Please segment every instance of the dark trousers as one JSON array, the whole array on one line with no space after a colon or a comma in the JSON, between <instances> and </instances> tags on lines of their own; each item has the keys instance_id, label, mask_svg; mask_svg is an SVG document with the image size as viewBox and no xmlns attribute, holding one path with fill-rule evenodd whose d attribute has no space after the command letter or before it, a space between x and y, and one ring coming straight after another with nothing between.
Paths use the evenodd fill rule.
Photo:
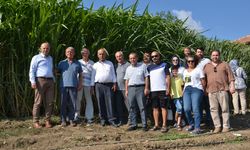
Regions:
<instances>
[{"instance_id":1,"label":"dark trousers","mask_svg":"<svg viewBox=\"0 0 250 150\"><path fill-rule=\"evenodd\" d=\"M125 91L123 90L117 90L115 93L114 108L113 106L114 110L114 114L117 119L117 121L122 123L126 123L128 119L128 114L130 107L129 109L129 104L127 99L125 95Z\"/></svg>"},{"instance_id":2,"label":"dark trousers","mask_svg":"<svg viewBox=\"0 0 250 150\"><path fill-rule=\"evenodd\" d=\"M73 87L64 87L62 88L61 89L61 121L64 122L66 121L66 117L68 117L70 121L73 121L74 119L75 112L76 108L77 92L77 88Z\"/></svg>"},{"instance_id":3,"label":"dark trousers","mask_svg":"<svg viewBox=\"0 0 250 150\"><path fill-rule=\"evenodd\" d=\"M100 83L96 83L95 86L96 96L98 104L99 114L99 118L100 116L101 121L104 120L109 120L107 121L111 122L115 119L113 115L112 103L112 99L114 95L114 92L112 90L113 83L104 83L106 84Z\"/></svg>"}]
</instances>

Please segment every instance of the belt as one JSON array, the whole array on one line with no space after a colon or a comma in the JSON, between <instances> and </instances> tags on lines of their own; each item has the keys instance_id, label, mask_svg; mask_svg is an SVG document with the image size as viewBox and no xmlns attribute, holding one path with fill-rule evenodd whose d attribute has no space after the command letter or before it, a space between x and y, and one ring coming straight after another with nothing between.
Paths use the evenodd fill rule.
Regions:
<instances>
[{"instance_id":1,"label":"belt","mask_svg":"<svg viewBox=\"0 0 250 150\"><path fill-rule=\"evenodd\" d=\"M46 80L53 80L53 78L51 77L36 77L38 78Z\"/></svg>"},{"instance_id":2,"label":"belt","mask_svg":"<svg viewBox=\"0 0 250 150\"><path fill-rule=\"evenodd\" d=\"M109 85L113 84L112 85L115 83L109 82L95 82L98 84Z\"/></svg>"},{"instance_id":3,"label":"belt","mask_svg":"<svg viewBox=\"0 0 250 150\"><path fill-rule=\"evenodd\" d=\"M140 84L136 85L129 85L129 87L141 87L146 85L144 84Z\"/></svg>"}]
</instances>

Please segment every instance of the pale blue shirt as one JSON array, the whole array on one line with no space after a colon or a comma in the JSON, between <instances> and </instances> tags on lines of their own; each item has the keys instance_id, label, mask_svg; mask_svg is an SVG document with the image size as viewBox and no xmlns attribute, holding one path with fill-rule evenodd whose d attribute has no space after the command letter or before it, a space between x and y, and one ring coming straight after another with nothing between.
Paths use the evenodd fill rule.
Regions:
<instances>
[{"instance_id":1,"label":"pale blue shirt","mask_svg":"<svg viewBox=\"0 0 250 150\"><path fill-rule=\"evenodd\" d=\"M85 86L94 86L94 82L95 74L93 67L94 62L92 60L88 60L88 62L84 61L82 60L84 59L80 59L78 60L80 63L83 71L82 78L83 76L82 85Z\"/></svg>"},{"instance_id":2,"label":"pale blue shirt","mask_svg":"<svg viewBox=\"0 0 250 150\"><path fill-rule=\"evenodd\" d=\"M53 60L51 56L45 56L45 55L41 53L34 56L33 57L31 61L29 73L29 79L32 84L34 84L36 83L35 79L37 78L35 77L43 77L50 78L54 78L53 71Z\"/></svg>"},{"instance_id":3,"label":"pale blue shirt","mask_svg":"<svg viewBox=\"0 0 250 150\"><path fill-rule=\"evenodd\" d=\"M147 66L141 63L137 63L135 66L131 65L126 69L126 72L124 78L126 80L128 80L128 84L129 86L132 85L141 85L145 84L145 77L149 76L149 74L147 70Z\"/></svg>"}]
</instances>

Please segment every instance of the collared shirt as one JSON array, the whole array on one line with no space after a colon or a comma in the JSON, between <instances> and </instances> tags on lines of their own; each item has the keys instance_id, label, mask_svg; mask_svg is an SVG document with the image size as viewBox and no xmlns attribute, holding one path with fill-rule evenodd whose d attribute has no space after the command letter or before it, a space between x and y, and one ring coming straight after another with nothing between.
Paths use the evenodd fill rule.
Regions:
<instances>
[{"instance_id":1,"label":"collared shirt","mask_svg":"<svg viewBox=\"0 0 250 150\"><path fill-rule=\"evenodd\" d=\"M36 77L43 77L50 78L54 78L53 71L53 60L51 56L45 56L45 55L41 53L34 56L33 57L31 61L29 73L29 79L32 84L36 83L36 80L35 82Z\"/></svg>"},{"instance_id":2,"label":"collared shirt","mask_svg":"<svg viewBox=\"0 0 250 150\"><path fill-rule=\"evenodd\" d=\"M110 82L115 83L116 81L116 77L113 64L111 61L106 60L104 61L99 61L94 64L93 67L95 71L95 80L94 80L95 82L104 83L112 83Z\"/></svg>"},{"instance_id":3,"label":"collared shirt","mask_svg":"<svg viewBox=\"0 0 250 150\"><path fill-rule=\"evenodd\" d=\"M83 71L82 78L83 76L82 85L85 86L94 86L94 82L95 74L93 67L94 63L92 60L88 60L88 62L84 61L81 59L78 60L81 65Z\"/></svg>"},{"instance_id":4,"label":"collared shirt","mask_svg":"<svg viewBox=\"0 0 250 150\"><path fill-rule=\"evenodd\" d=\"M169 69L166 63L161 62L160 64L152 64L147 67L149 73L150 79L150 90L153 91L166 91L166 85L170 83L166 83L166 79L167 75L170 75L169 70Z\"/></svg>"},{"instance_id":5,"label":"collared shirt","mask_svg":"<svg viewBox=\"0 0 250 150\"><path fill-rule=\"evenodd\" d=\"M61 74L61 79L60 86L63 87L77 87L78 85L78 76L81 72L82 74L82 68L80 64L77 60L73 60L72 63L69 63L67 59L60 61L58 65L58 70Z\"/></svg>"},{"instance_id":6,"label":"collared shirt","mask_svg":"<svg viewBox=\"0 0 250 150\"><path fill-rule=\"evenodd\" d=\"M126 62L122 64L118 63L116 67L117 80L118 90L125 90L125 82L124 78L126 71L127 67L131 64L127 62Z\"/></svg>"},{"instance_id":7,"label":"collared shirt","mask_svg":"<svg viewBox=\"0 0 250 150\"><path fill-rule=\"evenodd\" d=\"M145 76L146 78L149 74L147 70L146 65L145 65L141 63L137 63L135 66L131 65L126 69L126 72L124 78L126 80L128 80L128 84L129 86L132 85L141 85L145 84Z\"/></svg>"},{"instance_id":8,"label":"collared shirt","mask_svg":"<svg viewBox=\"0 0 250 150\"><path fill-rule=\"evenodd\" d=\"M211 63L206 64L203 71L204 71L205 74L207 79L207 88L206 88L208 93L212 93L220 91L228 91L229 89L229 85L231 81L234 81L234 77L232 72L231 69L228 64L224 62L220 62L216 67L210 62Z\"/></svg>"}]
</instances>

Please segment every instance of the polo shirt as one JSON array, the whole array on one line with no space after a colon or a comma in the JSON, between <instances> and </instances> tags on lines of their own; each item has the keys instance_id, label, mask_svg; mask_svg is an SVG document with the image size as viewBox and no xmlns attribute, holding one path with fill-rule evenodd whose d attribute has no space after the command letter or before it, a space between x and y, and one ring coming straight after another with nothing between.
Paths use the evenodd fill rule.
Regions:
<instances>
[{"instance_id":1,"label":"polo shirt","mask_svg":"<svg viewBox=\"0 0 250 150\"><path fill-rule=\"evenodd\" d=\"M116 67L117 82L117 86L118 84L117 89L120 90L125 90L125 82L124 78L126 71L127 67L131 64L127 62L126 62L122 64L118 63Z\"/></svg>"},{"instance_id":2,"label":"polo shirt","mask_svg":"<svg viewBox=\"0 0 250 150\"><path fill-rule=\"evenodd\" d=\"M80 64L77 60L73 60L72 64L71 62L70 64L67 59L60 61L58 65L58 70L61 74L60 88L61 87L77 87L78 85L78 74L82 73L82 68Z\"/></svg>"}]
</instances>

